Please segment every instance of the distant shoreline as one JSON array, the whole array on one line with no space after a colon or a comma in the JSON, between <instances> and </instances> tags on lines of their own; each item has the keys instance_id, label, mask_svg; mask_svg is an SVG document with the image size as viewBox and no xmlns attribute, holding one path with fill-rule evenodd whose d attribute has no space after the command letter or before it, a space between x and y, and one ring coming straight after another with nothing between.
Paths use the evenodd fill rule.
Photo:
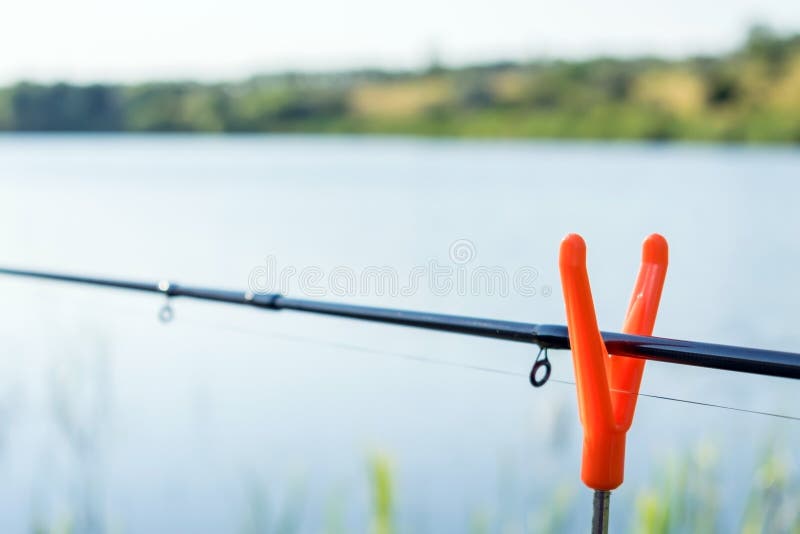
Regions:
<instances>
[{"instance_id":1,"label":"distant shoreline","mask_svg":"<svg viewBox=\"0 0 800 534\"><path fill-rule=\"evenodd\" d=\"M113 143L139 140L143 142L173 141L235 141L239 140L301 142L311 141L353 143L392 143L412 145L416 143L439 143L456 146L463 144L489 147L493 146L546 147L608 148L613 149L638 148L693 150L722 149L740 150L745 149L787 151L792 153L800 150L800 143L778 141L765 143L733 141L704 141L673 139L669 140L566 138L531 138L431 136L399 134L298 133L266 132L134 132L16 131L0 131L0 146L5 142L27 141L45 143L49 141L62 142L94 140Z\"/></svg>"},{"instance_id":2,"label":"distant shoreline","mask_svg":"<svg viewBox=\"0 0 800 534\"><path fill-rule=\"evenodd\" d=\"M741 48L725 55L674 60L648 58L520 63L505 62L451 69L435 65L421 72L393 72L374 70L324 74L286 74L255 77L242 82L218 83L172 82L79 85L22 83L0 89L0 132L161 133L399 135L432 138L722 142L800 144L800 35L780 36L763 27L755 27Z\"/></svg>"}]
</instances>

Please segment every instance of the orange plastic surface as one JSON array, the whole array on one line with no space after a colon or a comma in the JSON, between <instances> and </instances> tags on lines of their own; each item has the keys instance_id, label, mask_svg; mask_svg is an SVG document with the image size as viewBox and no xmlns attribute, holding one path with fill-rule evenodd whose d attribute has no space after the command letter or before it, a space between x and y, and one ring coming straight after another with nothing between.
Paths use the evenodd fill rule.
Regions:
<instances>
[{"instance_id":1,"label":"orange plastic surface","mask_svg":"<svg viewBox=\"0 0 800 534\"><path fill-rule=\"evenodd\" d=\"M570 234L562 241L559 263L577 386L580 419L584 429L583 457L581 478L586 485L597 490L613 490L623 482L626 431L631 427L645 360L618 356L609 356L602 340L597 322L586 266L586 244L578 234ZM623 333L651 336L668 264L668 248L666 240L658 234L652 234L643 243L642 263L623 327Z\"/></svg>"}]
</instances>

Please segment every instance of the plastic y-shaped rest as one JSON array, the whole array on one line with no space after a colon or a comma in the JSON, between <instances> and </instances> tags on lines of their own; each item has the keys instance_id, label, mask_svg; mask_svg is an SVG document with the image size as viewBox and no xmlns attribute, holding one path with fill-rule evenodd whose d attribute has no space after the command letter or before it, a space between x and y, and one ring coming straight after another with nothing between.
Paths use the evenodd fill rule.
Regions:
<instances>
[{"instance_id":1,"label":"plastic y-shaped rest","mask_svg":"<svg viewBox=\"0 0 800 534\"><path fill-rule=\"evenodd\" d=\"M624 472L625 436L632 422L645 360L608 355L598 327L586 266L586 244L578 234L569 234L561 243L559 265L566 308L568 328L576 379L580 416L584 431L583 453L581 478L586 485L595 490L613 490L623 482ZM666 273L668 260L667 240L656 233L644 240L641 266L623 327L623 333L651 336Z\"/></svg>"}]
</instances>

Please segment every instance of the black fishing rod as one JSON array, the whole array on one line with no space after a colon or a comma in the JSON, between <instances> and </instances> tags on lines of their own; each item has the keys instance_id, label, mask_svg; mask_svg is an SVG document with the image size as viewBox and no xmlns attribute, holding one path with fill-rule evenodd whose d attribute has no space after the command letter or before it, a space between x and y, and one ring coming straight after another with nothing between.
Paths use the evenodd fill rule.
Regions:
<instances>
[{"instance_id":1,"label":"black fishing rod","mask_svg":"<svg viewBox=\"0 0 800 534\"><path fill-rule=\"evenodd\" d=\"M0 268L0 274L155 293L170 297L183 297L235 304L270 310L290 310L427 329L538 345L542 349L570 349L567 326L528 323L349 304L307 299L291 298L278 293L263 294L250 292L181 285L170 281L142 282L8 268ZM800 378L800 354L787 352L655 337L639 336L611 332L601 332L603 339L610 354L685 365L796 379ZM546 374L537 380L535 366L531 378L534 385L542 385L549 375L549 361L537 359L537 364L544 364Z\"/></svg>"}]
</instances>

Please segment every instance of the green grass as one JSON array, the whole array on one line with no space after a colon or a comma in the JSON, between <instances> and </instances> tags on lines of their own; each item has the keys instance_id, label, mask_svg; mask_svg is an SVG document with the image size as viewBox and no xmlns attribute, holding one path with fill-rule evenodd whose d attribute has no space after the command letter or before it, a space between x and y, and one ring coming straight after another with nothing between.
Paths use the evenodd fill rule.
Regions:
<instances>
[{"instance_id":1,"label":"green grass","mask_svg":"<svg viewBox=\"0 0 800 534\"><path fill-rule=\"evenodd\" d=\"M745 534L800 534L800 482L788 452L775 446L766 447L752 475L752 484L740 517L722 517L722 509L731 510L721 502L721 479L716 447L708 443L702 443L693 449L661 465L648 485L638 491L631 509L614 508L611 515L629 514L627 531L636 534L726 534L730 532ZM491 511L495 503L464 510L471 534L539 534L563 532L580 526L571 521L577 506L589 505L591 492L577 481L555 485L552 497L531 505L531 509L522 516L497 518ZM244 534L293 534L304 531L305 496L302 484L296 484L281 501L271 499L262 483L253 479L246 486L243 520L238 531ZM393 463L384 453L369 457L365 478L370 494L369 509L355 515L365 517L368 534L420 533L420 528L398 523L397 510L403 499L397 492ZM332 493L325 511L324 534L336 534L358 531L346 522L348 493L340 488ZM45 518L35 518L32 525L33 534L81 534L77 524L68 513L48 522ZM122 531L102 524L100 532Z\"/></svg>"}]
</instances>

